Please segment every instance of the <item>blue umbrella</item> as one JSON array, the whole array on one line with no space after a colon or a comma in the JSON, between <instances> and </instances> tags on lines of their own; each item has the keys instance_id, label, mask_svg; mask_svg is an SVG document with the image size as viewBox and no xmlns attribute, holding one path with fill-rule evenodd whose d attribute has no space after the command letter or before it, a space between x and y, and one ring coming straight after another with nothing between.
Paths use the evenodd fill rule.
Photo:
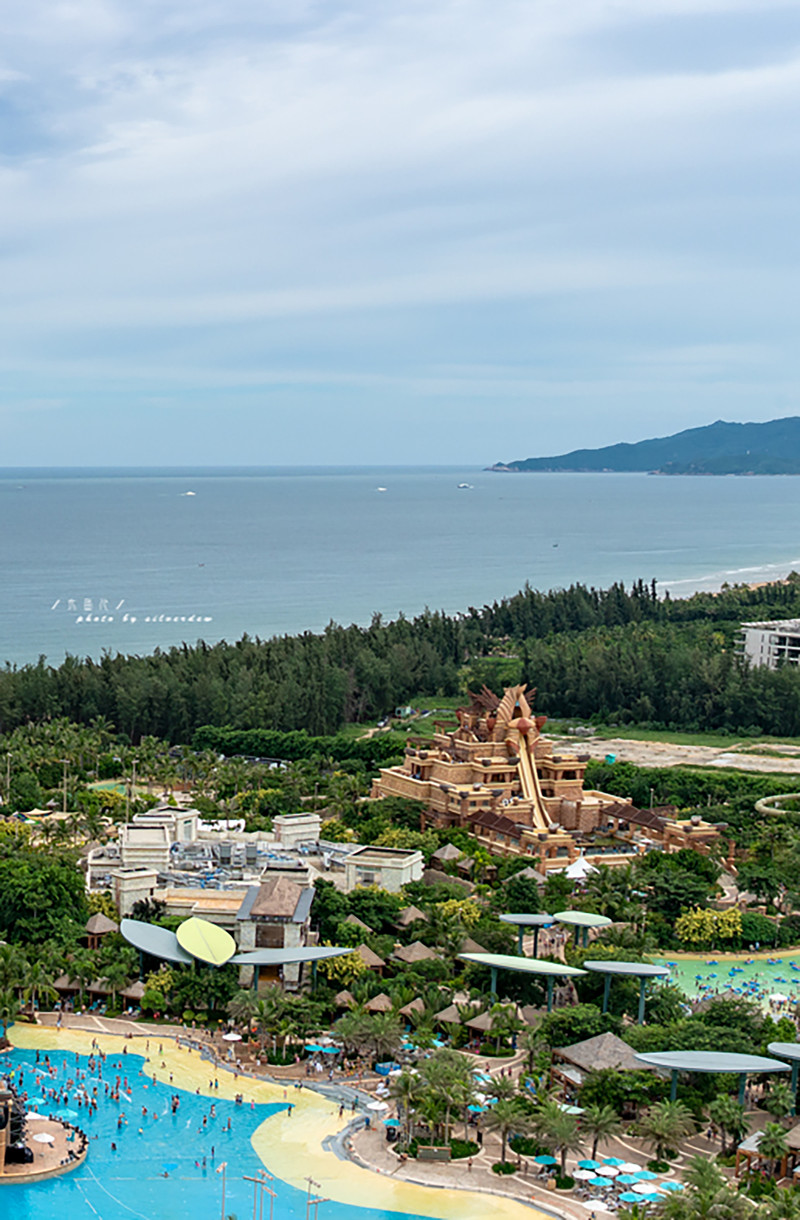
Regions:
<instances>
[{"instance_id":1,"label":"blue umbrella","mask_svg":"<svg viewBox=\"0 0 800 1220\"><path fill-rule=\"evenodd\" d=\"M632 1191L621 1192L619 1196L620 1201L628 1203L630 1202L635 1203L640 1201L644 1197Z\"/></svg>"},{"instance_id":2,"label":"blue umbrella","mask_svg":"<svg viewBox=\"0 0 800 1220\"><path fill-rule=\"evenodd\" d=\"M607 1157L603 1159L603 1164L605 1165L617 1167L626 1163L621 1158L613 1157Z\"/></svg>"},{"instance_id":3,"label":"blue umbrella","mask_svg":"<svg viewBox=\"0 0 800 1220\"><path fill-rule=\"evenodd\" d=\"M681 1191L685 1188L682 1183L672 1180L667 1181L660 1182L660 1189L672 1192Z\"/></svg>"},{"instance_id":4,"label":"blue umbrella","mask_svg":"<svg viewBox=\"0 0 800 1220\"><path fill-rule=\"evenodd\" d=\"M336 1054L340 1053L342 1048L336 1047L331 1047L330 1046L322 1048L324 1054Z\"/></svg>"},{"instance_id":5,"label":"blue umbrella","mask_svg":"<svg viewBox=\"0 0 800 1220\"><path fill-rule=\"evenodd\" d=\"M663 1196L658 1193L653 1192L645 1194L641 1194L636 1197L643 1201L653 1203L653 1202L658 1203L663 1201Z\"/></svg>"},{"instance_id":6,"label":"blue umbrella","mask_svg":"<svg viewBox=\"0 0 800 1220\"><path fill-rule=\"evenodd\" d=\"M612 1180L608 1178L599 1176L588 1180L590 1181L588 1183L590 1186L607 1188L611 1187L613 1184Z\"/></svg>"},{"instance_id":7,"label":"blue umbrella","mask_svg":"<svg viewBox=\"0 0 800 1220\"><path fill-rule=\"evenodd\" d=\"M641 1170L634 1175L637 1181L641 1182L646 1181L653 1181L657 1179L657 1175L647 1170Z\"/></svg>"},{"instance_id":8,"label":"blue umbrella","mask_svg":"<svg viewBox=\"0 0 800 1220\"><path fill-rule=\"evenodd\" d=\"M304 1049L308 1052L315 1053L322 1052L324 1048L318 1045L314 1044L307 1044Z\"/></svg>"},{"instance_id":9,"label":"blue umbrella","mask_svg":"<svg viewBox=\"0 0 800 1220\"><path fill-rule=\"evenodd\" d=\"M616 1182L622 1184L634 1184L639 1180L635 1175L628 1173L617 1175Z\"/></svg>"},{"instance_id":10,"label":"blue umbrella","mask_svg":"<svg viewBox=\"0 0 800 1220\"><path fill-rule=\"evenodd\" d=\"M71 1120L78 1118L78 1112L69 1108L63 1108L55 1111L55 1118Z\"/></svg>"},{"instance_id":11,"label":"blue umbrella","mask_svg":"<svg viewBox=\"0 0 800 1220\"><path fill-rule=\"evenodd\" d=\"M544 1155L539 1155L534 1158L535 1163L545 1166L558 1164L557 1159L550 1155L542 1154Z\"/></svg>"},{"instance_id":12,"label":"blue umbrella","mask_svg":"<svg viewBox=\"0 0 800 1220\"><path fill-rule=\"evenodd\" d=\"M577 1162L578 1168L585 1169L597 1169L601 1167L601 1163L591 1159L585 1159Z\"/></svg>"},{"instance_id":13,"label":"blue umbrella","mask_svg":"<svg viewBox=\"0 0 800 1220\"><path fill-rule=\"evenodd\" d=\"M489 1108L485 1106L473 1105L468 1106L468 1110L473 1113L483 1113Z\"/></svg>"}]
</instances>

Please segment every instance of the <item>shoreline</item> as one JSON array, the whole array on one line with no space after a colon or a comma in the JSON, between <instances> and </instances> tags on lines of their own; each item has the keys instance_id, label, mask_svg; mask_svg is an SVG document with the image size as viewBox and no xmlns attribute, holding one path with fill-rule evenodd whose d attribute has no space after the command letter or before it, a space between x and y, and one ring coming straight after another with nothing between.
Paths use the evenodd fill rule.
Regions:
<instances>
[{"instance_id":1,"label":"shoreline","mask_svg":"<svg viewBox=\"0 0 800 1220\"><path fill-rule=\"evenodd\" d=\"M427 1220L484 1220L488 1202L483 1192L453 1187L446 1189L389 1178L349 1160L342 1160L326 1144L333 1144L351 1119L339 1119L339 1105L312 1088L291 1089L292 1115L285 1112L273 1113L256 1128L249 1142L266 1170L288 1186L305 1192L310 1173L319 1184L323 1194L333 1202L404 1214ZM246 1102L282 1105L287 1086L220 1071L219 1088L211 1093L208 1088L209 1063L196 1052L177 1047L171 1036L164 1035L162 1059L167 1069L156 1068L155 1074L162 1081L171 1071L174 1088L208 1097L233 1100L237 1093L243 1094ZM7 1032L12 1049L50 1051L61 1049L89 1056L92 1039L107 1052L119 1055L126 1046L129 1053L145 1056L144 1041L158 1041L158 1035L143 1033L132 1038L102 1032L15 1024ZM535 1215L544 1220L553 1220L553 1214L504 1195L492 1195L490 1207L501 1220L518 1220Z\"/></svg>"}]
</instances>

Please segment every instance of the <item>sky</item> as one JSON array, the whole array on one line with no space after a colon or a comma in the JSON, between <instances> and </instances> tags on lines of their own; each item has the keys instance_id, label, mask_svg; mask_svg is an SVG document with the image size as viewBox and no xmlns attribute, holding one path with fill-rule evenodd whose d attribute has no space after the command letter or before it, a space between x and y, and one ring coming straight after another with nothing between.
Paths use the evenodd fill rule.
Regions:
<instances>
[{"instance_id":1,"label":"sky","mask_svg":"<svg viewBox=\"0 0 800 1220\"><path fill-rule=\"evenodd\" d=\"M762 420L800 413L797 274L800 69L800 6L792 0L354 0L30 0L4 6L0 67L0 466L79 465L484 464L669 433L718 420Z\"/></svg>"}]
</instances>

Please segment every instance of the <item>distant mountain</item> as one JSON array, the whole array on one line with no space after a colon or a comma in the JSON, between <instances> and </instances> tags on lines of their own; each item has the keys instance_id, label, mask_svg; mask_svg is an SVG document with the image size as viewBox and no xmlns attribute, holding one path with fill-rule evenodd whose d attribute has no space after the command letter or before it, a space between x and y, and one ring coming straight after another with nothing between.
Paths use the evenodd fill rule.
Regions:
<instances>
[{"instance_id":1,"label":"distant mountain","mask_svg":"<svg viewBox=\"0 0 800 1220\"><path fill-rule=\"evenodd\" d=\"M566 471L650 472L664 474L699 475L800 474L800 417L789 417L762 423L731 423L720 420L710 425L686 430L668 437L651 439L633 443L620 443L601 448L576 450L564 455L499 462L487 469L502 472Z\"/></svg>"}]
</instances>

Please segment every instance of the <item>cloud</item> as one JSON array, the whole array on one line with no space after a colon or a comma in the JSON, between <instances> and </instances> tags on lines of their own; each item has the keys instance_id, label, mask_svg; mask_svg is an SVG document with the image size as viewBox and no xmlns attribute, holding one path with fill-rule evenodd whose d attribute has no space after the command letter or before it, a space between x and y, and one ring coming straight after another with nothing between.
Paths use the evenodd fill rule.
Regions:
<instances>
[{"instance_id":1,"label":"cloud","mask_svg":"<svg viewBox=\"0 0 800 1220\"><path fill-rule=\"evenodd\" d=\"M565 397L604 417L606 435L629 426L628 402L641 395L642 410L662 433L670 412L663 379L699 424L721 412L708 380L731 377L730 400L742 411L756 409L756 376L787 388L798 376L791 336L797 293L791 259L795 222L796 109L800 90L800 21L794 4L736 0L539 0L445 0L441 4L278 3L85 0L71 5L35 0L11 13L0 65L0 116L7 112L14 135L0 161L0 364L8 378L0 402L64 401L66 418L112 391L119 428L148 402L180 407L200 384L222 411L238 410L245 387L279 385L327 399L331 413L366 420L363 393L395 410L394 393L418 396L443 413L448 393L467 403L495 395L519 427L527 427L526 394L545 428L562 429L559 404ZM307 431L281 423L287 461L308 445ZM27 453L43 443L32 411L29 431L14 434ZM465 423L480 423L480 408L465 406ZM484 439L474 431L474 456L481 461ZM446 427L430 441L446 444Z\"/></svg>"}]
</instances>

